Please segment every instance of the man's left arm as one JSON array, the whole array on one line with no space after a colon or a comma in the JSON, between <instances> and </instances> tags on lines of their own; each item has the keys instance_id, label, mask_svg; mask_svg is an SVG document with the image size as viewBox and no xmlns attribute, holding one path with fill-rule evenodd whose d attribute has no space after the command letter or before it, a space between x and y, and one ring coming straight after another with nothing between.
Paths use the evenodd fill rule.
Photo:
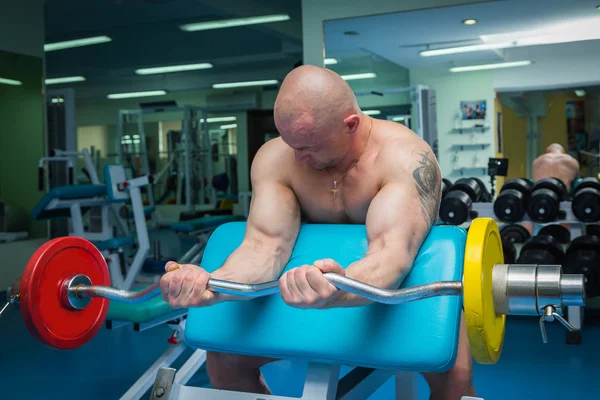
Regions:
<instances>
[{"instance_id":1,"label":"man's left arm","mask_svg":"<svg viewBox=\"0 0 600 400\"><path fill-rule=\"evenodd\" d=\"M364 258L349 265L344 273L348 277L380 288L397 289L409 272L420 247L431 227L437 222L441 197L441 173L434 155L428 145L421 145L419 149L413 150L408 157L398 157L397 153L383 164L390 172L382 188L372 201L369 207L366 220L366 229L369 244L367 253ZM342 291L338 292L323 308L358 306L371 303L368 299ZM326 264L335 263L335 260L321 260Z\"/></svg>"}]
</instances>

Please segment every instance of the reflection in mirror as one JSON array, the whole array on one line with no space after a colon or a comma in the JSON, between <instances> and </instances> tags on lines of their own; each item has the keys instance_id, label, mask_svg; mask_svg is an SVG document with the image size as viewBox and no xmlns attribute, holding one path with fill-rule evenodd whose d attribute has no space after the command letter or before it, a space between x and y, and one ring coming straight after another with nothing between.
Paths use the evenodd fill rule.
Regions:
<instances>
[{"instance_id":1,"label":"reflection in mirror","mask_svg":"<svg viewBox=\"0 0 600 400\"><path fill-rule=\"evenodd\" d=\"M327 21L324 25L326 66L346 77L357 95L360 107L378 118L404 120L415 133L421 136L417 104L426 115L427 106L411 95L390 94L399 88L420 87L430 89L436 134L426 139L433 147L437 136L437 156L444 176L454 181L462 177L480 177L489 188L491 181L486 168L490 157L509 158L509 177L531 176L531 166L535 158L545 151L548 143L559 143L581 163L583 175L596 176L598 167L598 139L600 128L597 87L600 81L596 71L600 61L600 16L593 2L546 1L543 8L534 0L515 1L509 0ZM403 115L391 116L383 111L383 106L410 107L410 119Z\"/></svg>"}]
</instances>

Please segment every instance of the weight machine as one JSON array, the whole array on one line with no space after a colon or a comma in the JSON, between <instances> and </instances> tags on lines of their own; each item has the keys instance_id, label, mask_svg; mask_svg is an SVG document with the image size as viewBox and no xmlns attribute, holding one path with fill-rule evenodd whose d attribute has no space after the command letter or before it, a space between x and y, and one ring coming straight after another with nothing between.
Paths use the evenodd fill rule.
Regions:
<instances>
[{"instance_id":1,"label":"weight machine","mask_svg":"<svg viewBox=\"0 0 600 400\"><path fill-rule=\"evenodd\" d=\"M71 201L71 221L68 233L76 235L92 240L108 240L114 236L109 213L117 225L122 235L129 235L129 229L125 221L120 217L118 204L107 202L99 198L85 204L75 201ZM97 159L93 158L88 150L84 148L81 152L53 149L48 157L42 157L38 164L38 190L45 191L45 182L50 182L50 164L65 164L66 181L69 186L76 185L82 180L80 175L76 175L77 158L82 158L85 166L86 175L92 185L103 186L97 174ZM92 207L89 211L89 230L84 230L81 209L82 205ZM49 205L45 209L60 207L54 198L55 206ZM91 153L95 153L93 147Z\"/></svg>"},{"instance_id":2,"label":"weight machine","mask_svg":"<svg viewBox=\"0 0 600 400\"><path fill-rule=\"evenodd\" d=\"M147 201L151 206L155 206L155 195L156 183L162 178L169 175L168 171L176 165L177 181L177 204L184 204L189 211L193 211L194 204L204 204L207 198L209 202L216 203L216 194L209 183L213 175L212 160L212 154L206 110L198 107L170 105L159 109L151 108L143 108L135 110L120 110L118 114L117 133L118 160L122 165L131 167L134 172L132 176L141 176L146 175L150 177L150 185L147 194ZM150 167L147 139L144 129L143 116L158 112L183 112L182 132L170 131L168 135L168 163L157 175ZM136 135L127 133L127 124L134 124L138 127ZM135 166L139 160L139 171Z\"/></svg>"}]
</instances>

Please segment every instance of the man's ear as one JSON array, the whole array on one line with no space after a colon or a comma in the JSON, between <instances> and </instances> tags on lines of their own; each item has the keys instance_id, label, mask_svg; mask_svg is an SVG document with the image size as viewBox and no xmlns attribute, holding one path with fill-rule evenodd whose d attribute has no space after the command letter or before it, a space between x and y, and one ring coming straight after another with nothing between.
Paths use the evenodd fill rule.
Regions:
<instances>
[{"instance_id":1,"label":"man's ear","mask_svg":"<svg viewBox=\"0 0 600 400\"><path fill-rule=\"evenodd\" d=\"M360 117L356 114L352 114L344 119L344 124L348 129L350 134L351 133L355 133L358 128L360 120Z\"/></svg>"}]
</instances>

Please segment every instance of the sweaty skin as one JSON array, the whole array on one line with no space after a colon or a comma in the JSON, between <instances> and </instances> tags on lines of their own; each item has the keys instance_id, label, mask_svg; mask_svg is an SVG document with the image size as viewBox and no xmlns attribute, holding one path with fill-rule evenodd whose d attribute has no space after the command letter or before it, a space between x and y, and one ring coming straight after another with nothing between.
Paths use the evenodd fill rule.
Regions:
<instances>
[{"instance_id":1,"label":"sweaty skin","mask_svg":"<svg viewBox=\"0 0 600 400\"><path fill-rule=\"evenodd\" d=\"M198 266L185 265L175 272L165 274L160 281L163 297L172 307L197 307L234 299L228 295L217 294L205 289L209 277L249 283L256 283L279 279L281 296L288 305L301 308L351 307L369 304L369 300L338 290L323 277L323 273L331 271L378 287L397 289L409 271L422 242L437 219L441 194L441 172L430 146L404 126L393 122L373 119L361 112L351 89L340 76L329 70L312 66L302 66L290 72L282 84L275 105L275 120L280 136L265 143L255 157L251 170L253 192L244 240L219 269L210 274ZM316 260L313 266L302 266L281 274L290 257L302 220L314 223L343 223L366 224L368 243L367 256L343 269L334 259ZM259 368L272 359L208 352L207 369L212 388L270 394ZM432 399L459 399L463 396L476 394L471 383L472 362L463 317L456 363L450 371L442 374L428 373L424 375L430 386Z\"/></svg>"},{"instance_id":2,"label":"sweaty skin","mask_svg":"<svg viewBox=\"0 0 600 400\"><path fill-rule=\"evenodd\" d=\"M559 144L553 143L546 148L546 152L535 159L532 165L532 177L534 182L546 178L554 177L560 179L565 185L568 191L570 191L572 183L579 175L580 166L577 160L570 155L565 153L563 147ZM534 225L530 222L523 222L521 225L525 227L532 236L534 232Z\"/></svg>"}]
</instances>

